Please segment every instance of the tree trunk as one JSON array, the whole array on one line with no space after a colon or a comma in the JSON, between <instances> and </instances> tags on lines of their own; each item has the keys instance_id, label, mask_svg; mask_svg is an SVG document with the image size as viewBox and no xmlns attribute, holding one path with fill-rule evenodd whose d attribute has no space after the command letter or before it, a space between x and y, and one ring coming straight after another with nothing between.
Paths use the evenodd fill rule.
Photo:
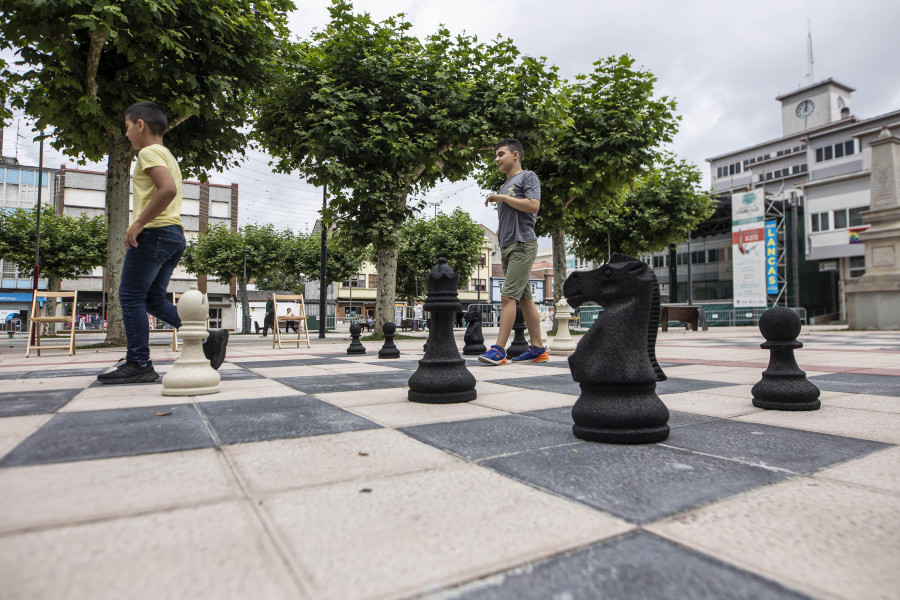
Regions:
<instances>
[{"instance_id":1,"label":"tree trunk","mask_svg":"<svg viewBox=\"0 0 900 600\"><path fill-rule=\"evenodd\" d=\"M554 313L553 332L557 331L557 322L555 318L555 306L563 295L563 287L566 276L566 258L565 235L564 228L560 225L556 225L552 228L551 233L553 256L553 268L554 288L553 295Z\"/></svg>"},{"instance_id":2,"label":"tree trunk","mask_svg":"<svg viewBox=\"0 0 900 600\"><path fill-rule=\"evenodd\" d=\"M395 245L391 247L378 249L376 262L377 274L375 325L380 332L384 322L394 321L394 315L398 250Z\"/></svg>"},{"instance_id":3,"label":"tree trunk","mask_svg":"<svg viewBox=\"0 0 900 600\"><path fill-rule=\"evenodd\" d=\"M106 343L122 346L126 345L126 341L118 295L121 272L125 254L124 237L129 225L130 166L135 154L125 136L120 136L117 140L111 144L108 160L108 167L106 185L106 204L108 229L106 276L108 283L108 315Z\"/></svg>"}]
</instances>

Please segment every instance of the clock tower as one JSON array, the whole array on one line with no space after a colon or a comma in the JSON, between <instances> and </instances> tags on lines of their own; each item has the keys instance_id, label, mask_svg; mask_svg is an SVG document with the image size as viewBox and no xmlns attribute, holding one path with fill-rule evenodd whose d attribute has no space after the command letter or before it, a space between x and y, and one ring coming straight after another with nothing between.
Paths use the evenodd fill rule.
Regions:
<instances>
[{"instance_id":1,"label":"clock tower","mask_svg":"<svg viewBox=\"0 0 900 600\"><path fill-rule=\"evenodd\" d=\"M830 79L781 95L775 99L782 103L783 136L789 135L816 128L850 117L850 96L854 89Z\"/></svg>"}]
</instances>

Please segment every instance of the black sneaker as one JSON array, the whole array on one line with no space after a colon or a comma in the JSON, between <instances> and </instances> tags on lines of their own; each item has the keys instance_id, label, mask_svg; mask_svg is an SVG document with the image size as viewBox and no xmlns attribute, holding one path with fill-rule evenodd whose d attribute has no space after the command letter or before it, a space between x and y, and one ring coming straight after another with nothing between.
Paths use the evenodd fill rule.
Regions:
<instances>
[{"instance_id":1,"label":"black sneaker","mask_svg":"<svg viewBox=\"0 0 900 600\"><path fill-rule=\"evenodd\" d=\"M229 332L225 329L209 329L209 335L203 342L204 355L210 360L211 367L217 370L224 361L229 337Z\"/></svg>"},{"instance_id":2,"label":"black sneaker","mask_svg":"<svg viewBox=\"0 0 900 600\"><path fill-rule=\"evenodd\" d=\"M134 362L125 362L121 364L113 371L101 374L97 376L98 381L105 384L119 384L142 383L152 382L158 379L159 375L153 368L152 361L148 361L147 365L142 367L138 364Z\"/></svg>"}]
</instances>

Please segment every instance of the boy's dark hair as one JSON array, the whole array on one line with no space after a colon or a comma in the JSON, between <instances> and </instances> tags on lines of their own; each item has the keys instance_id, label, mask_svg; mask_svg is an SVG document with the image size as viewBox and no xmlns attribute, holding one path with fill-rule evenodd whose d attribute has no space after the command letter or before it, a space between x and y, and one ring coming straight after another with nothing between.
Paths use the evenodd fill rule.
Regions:
<instances>
[{"instance_id":1,"label":"boy's dark hair","mask_svg":"<svg viewBox=\"0 0 900 600\"><path fill-rule=\"evenodd\" d=\"M168 120L165 113L161 107L154 103L149 101L134 103L126 109L124 116L135 122L139 119L143 120L153 134L162 136L168 127Z\"/></svg>"},{"instance_id":2,"label":"boy's dark hair","mask_svg":"<svg viewBox=\"0 0 900 600\"><path fill-rule=\"evenodd\" d=\"M524 149L522 145L518 140L511 138L507 138L497 142L494 149L496 153L496 150L502 147L508 147L511 151L519 153L520 163L524 158Z\"/></svg>"}]
</instances>

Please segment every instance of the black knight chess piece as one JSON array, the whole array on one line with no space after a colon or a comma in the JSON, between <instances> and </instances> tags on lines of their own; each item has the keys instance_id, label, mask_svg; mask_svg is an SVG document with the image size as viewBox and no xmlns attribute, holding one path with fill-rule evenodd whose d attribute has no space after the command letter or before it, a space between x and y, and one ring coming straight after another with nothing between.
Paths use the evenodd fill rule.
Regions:
<instances>
[{"instance_id":1,"label":"black knight chess piece","mask_svg":"<svg viewBox=\"0 0 900 600\"><path fill-rule=\"evenodd\" d=\"M427 278L428 294L423 308L430 314L429 337L425 354L409 381L408 400L415 402L438 404L469 402L477 397L475 378L467 369L457 347L453 329L456 313L462 309L458 299L458 276L447 263L447 259L442 257Z\"/></svg>"},{"instance_id":2,"label":"black knight chess piece","mask_svg":"<svg viewBox=\"0 0 900 600\"><path fill-rule=\"evenodd\" d=\"M669 437L668 409L655 393L656 382L666 379L654 356L659 312L659 287L653 271L643 262L623 254L614 254L609 263L591 271L572 273L565 282L564 293L570 305L576 307L588 301L595 301L604 308L569 358L570 367L574 380L580 384L581 394L573 407L574 433L579 438L592 441L627 444L659 442Z\"/></svg>"},{"instance_id":3,"label":"black knight chess piece","mask_svg":"<svg viewBox=\"0 0 900 600\"><path fill-rule=\"evenodd\" d=\"M759 321L759 328L766 341L760 347L770 351L770 360L767 368L762 374L762 379L752 387L753 405L759 408L775 410L800 411L818 410L822 404L819 398L820 390L806 378L805 372L800 369L794 356L794 350L804 346L797 338L801 330L801 322L795 312L785 307L773 307L763 313Z\"/></svg>"},{"instance_id":4,"label":"black knight chess piece","mask_svg":"<svg viewBox=\"0 0 900 600\"><path fill-rule=\"evenodd\" d=\"M516 308L516 314L514 323L512 329L514 335L512 343L506 350L507 358L511 359L527 351L529 346L528 340L526 339L525 334L527 327L521 307L517 301Z\"/></svg>"},{"instance_id":5,"label":"black knight chess piece","mask_svg":"<svg viewBox=\"0 0 900 600\"><path fill-rule=\"evenodd\" d=\"M399 358L401 353L395 344L394 339L396 329L396 325L391 322L385 322L382 328L385 339L382 347L378 353L378 358L383 359L390 359Z\"/></svg>"},{"instance_id":6,"label":"black knight chess piece","mask_svg":"<svg viewBox=\"0 0 900 600\"><path fill-rule=\"evenodd\" d=\"M482 315L480 311L471 308L465 313L466 327L466 331L464 335L464 342L463 355L480 355L486 352L487 350L484 344L484 339L482 331Z\"/></svg>"},{"instance_id":7,"label":"black knight chess piece","mask_svg":"<svg viewBox=\"0 0 900 600\"><path fill-rule=\"evenodd\" d=\"M351 343L347 350L347 354L354 355L359 354L361 355L366 353L366 349L360 341L360 337L362 329L359 323L352 323L350 326Z\"/></svg>"}]
</instances>

